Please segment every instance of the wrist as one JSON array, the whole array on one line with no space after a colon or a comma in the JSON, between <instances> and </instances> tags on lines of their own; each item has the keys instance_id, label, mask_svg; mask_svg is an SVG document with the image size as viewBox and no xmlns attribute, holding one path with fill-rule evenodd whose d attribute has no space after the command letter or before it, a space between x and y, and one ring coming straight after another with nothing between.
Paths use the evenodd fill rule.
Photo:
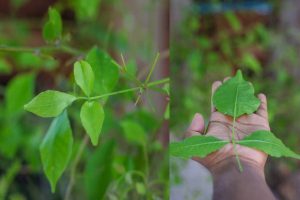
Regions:
<instances>
[{"instance_id":1,"label":"wrist","mask_svg":"<svg viewBox=\"0 0 300 200\"><path fill-rule=\"evenodd\" d=\"M235 156L231 156L221 161L216 163L213 165L209 167L209 170L214 178L215 178L224 174L224 173L237 174L246 173L256 175L264 179L265 179L264 170L261 166L256 163L251 161L251 160L244 159L241 157L240 156L240 161L243 168L243 169L242 173L239 169Z\"/></svg>"}]
</instances>

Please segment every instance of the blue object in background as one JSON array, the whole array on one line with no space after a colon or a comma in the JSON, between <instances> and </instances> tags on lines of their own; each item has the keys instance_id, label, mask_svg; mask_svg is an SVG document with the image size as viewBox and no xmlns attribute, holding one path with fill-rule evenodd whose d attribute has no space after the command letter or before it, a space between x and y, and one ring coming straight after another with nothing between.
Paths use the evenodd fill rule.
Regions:
<instances>
[{"instance_id":1,"label":"blue object in background","mask_svg":"<svg viewBox=\"0 0 300 200\"><path fill-rule=\"evenodd\" d=\"M221 13L229 11L253 11L262 14L269 14L272 10L272 6L268 1L264 0L259 0L261 1L255 0L243 0L245 1L237 0L233 0L229 2L227 1L210 2L208 1L202 2L198 2L198 8L197 6L198 11L202 14L208 14Z\"/></svg>"}]
</instances>

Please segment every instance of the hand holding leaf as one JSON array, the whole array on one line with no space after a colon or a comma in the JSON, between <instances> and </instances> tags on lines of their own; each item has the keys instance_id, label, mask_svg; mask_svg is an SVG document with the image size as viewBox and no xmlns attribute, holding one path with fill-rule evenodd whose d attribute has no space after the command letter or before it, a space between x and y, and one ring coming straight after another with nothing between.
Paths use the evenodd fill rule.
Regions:
<instances>
[{"instance_id":1,"label":"hand holding leaf","mask_svg":"<svg viewBox=\"0 0 300 200\"><path fill-rule=\"evenodd\" d=\"M219 81L215 82L212 87L212 94L213 100L212 111L209 125L207 131L206 136L201 136L204 132L204 123L203 118L196 115L188 131L188 136L194 136L186 139L182 142L171 144L171 155L183 157L192 157L209 168L226 159L236 156L241 171L243 170L239 160L253 164L263 169L268 154L276 157L285 156L299 158L299 156L286 147L282 142L273 135L270 131L268 120L267 103L265 95L259 94L257 99L254 95L254 90L251 84L243 80L240 70L234 78L229 79L225 79L223 83Z\"/></svg>"}]
</instances>

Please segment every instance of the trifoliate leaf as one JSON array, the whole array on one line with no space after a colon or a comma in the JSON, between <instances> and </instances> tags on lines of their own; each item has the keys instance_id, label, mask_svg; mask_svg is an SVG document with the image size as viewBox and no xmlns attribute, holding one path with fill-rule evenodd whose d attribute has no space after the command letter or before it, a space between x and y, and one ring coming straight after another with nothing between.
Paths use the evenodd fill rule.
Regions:
<instances>
[{"instance_id":1,"label":"trifoliate leaf","mask_svg":"<svg viewBox=\"0 0 300 200\"><path fill-rule=\"evenodd\" d=\"M85 94L85 95L90 96L92 92L94 85L94 74L92 68L89 63L83 60L79 61L77 61L74 65L74 77L77 84L82 90Z\"/></svg>"},{"instance_id":2,"label":"trifoliate leaf","mask_svg":"<svg viewBox=\"0 0 300 200\"><path fill-rule=\"evenodd\" d=\"M55 192L56 183L63 173L67 166L71 156L72 152L73 139L72 132L66 111L54 119L40 147L41 159L42 159L43 167L45 173L51 185L51 192Z\"/></svg>"},{"instance_id":3,"label":"trifoliate leaf","mask_svg":"<svg viewBox=\"0 0 300 200\"><path fill-rule=\"evenodd\" d=\"M223 140L210 136L204 136L198 135L200 136L194 136L187 138L184 140L180 142L175 142L170 144L170 154L174 156L186 158L189 158L195 156L204 157L209 154L221 148L230 142Z\"/></svg>"},{"instance_id":4,"label":"trifoliate leaf","mask_svg":"<svg viewBox=\"0 0 300 200\"><path fill-rule=\"evenodd\" d=\"M233 117L238 117L244 114L250 114L254 112L259 108L260 102L258 98L254 96L254 89L252 85L248 82L243 79L241 71L239 70L236 75L236 76L230 79L221 85L216 91L213 97L213 103L218 111L224 114L229 115Z\"/></svg>"},{"instance_id":5,"label":"trifoliate leaf","mask_svg":"<svg viewBox=\"0 0 300 200\"><path fill-rule=\"evenodd\" d=\"M91 101L86 101L82 106L80 114L81 121L83 126L87 133L90 137L93 145L97 145L101 131L104 119L104 115L105 117L104 111L100 103L99 102Z\"/></svg>"},{"instance_id":6,"label":"trifoliate leaf","mask_svg":"<svg viewBox=\"0 0 300 200\"><path fill-rule=\"evenodd\" d=\"M275 157L280 157L282 156L291 157L295 158L300 159L300 155L297 154L284 145L281 140L274 136L272 132L263 130L259 130L252 133L248 136L247 136L241 140L236 142L239 144L245 146L254 148L263 151L268 154Z\"/></svg>"},{"instance_id":7,"label":"trifoliate leaf","mask_svg":"<svg viewBox=\"0 0 300 200\"><path fill-rule=\"evenodd\" d=\"M37 115L41 117L55 117L62 113L64 109L68 107L72 102L76 100L76 97L62 92L52 90L48 90L39 94L35 97L27 104L24 107L24 109Z\"/></svg>"}]
</instances>

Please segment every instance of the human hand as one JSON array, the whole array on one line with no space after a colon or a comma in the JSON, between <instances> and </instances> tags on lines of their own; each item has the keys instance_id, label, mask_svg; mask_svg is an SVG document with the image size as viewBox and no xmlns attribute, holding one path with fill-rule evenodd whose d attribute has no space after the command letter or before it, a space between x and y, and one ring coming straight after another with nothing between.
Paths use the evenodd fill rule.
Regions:
<instances>
[{"instance_id":1,"label":"human hand","mask_svg":"<svg viewBox=\"0 0 300 200\"><path fill-rule=\"evenodd\" d=\"M248 115L243 115L236 119L235 126L235 139L240 140L246 136L257 130L270 130L268 119L267 104L267 100L265 94L259 94L258 97L261 102L259 109L255 113ZM211 110L211 115L206 135L213 136L223 140L231 140L232 132L232 128L233 118L225 115L217 111L213 104ZM235 156L233 144L231 143L226 145L221 149L217 151L210 154L204 158L194 157L193 159L197 161L205 166L211 171L223 165L228 161L234 159ZM243 146L236 145L236 149L238 153L240 159L242 163L255 167L262 171L263 171L265 163L267 158L267 154L261 151L251 148ZM195 114L194 118L191 124L188 129L186 136L187 137L193 136L201 134L205 134L205 126L203 118L201 114ZM222 85L222 81L215 81L212 86L212 96L218 87ZM229 79L227 77L224 82Z\"/></svg>"}]
</instances>

